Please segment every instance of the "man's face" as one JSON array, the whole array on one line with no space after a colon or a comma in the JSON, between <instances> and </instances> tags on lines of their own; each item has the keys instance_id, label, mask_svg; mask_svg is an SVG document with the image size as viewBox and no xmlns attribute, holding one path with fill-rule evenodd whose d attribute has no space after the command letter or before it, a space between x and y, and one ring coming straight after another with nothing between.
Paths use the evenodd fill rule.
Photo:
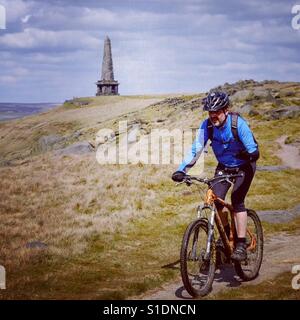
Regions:
<instances>
[{"instance_id":1,"label":"man's face","mask_svg":"<svg viewBox=\"0 0 300 320\"><path fill-rule=\"evenodd\" d=\"M227 113L228 113L227 109L221 109L217 111L210 111L209 113L209 117L214 126L218 126L217 127L222 125L226 118Z\"/></svg>"}]
</instances>

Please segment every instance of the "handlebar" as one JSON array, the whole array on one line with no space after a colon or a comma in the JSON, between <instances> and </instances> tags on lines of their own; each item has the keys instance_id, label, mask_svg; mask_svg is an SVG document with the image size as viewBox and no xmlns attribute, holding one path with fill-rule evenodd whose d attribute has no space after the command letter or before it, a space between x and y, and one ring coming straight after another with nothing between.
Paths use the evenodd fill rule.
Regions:
<instances>
[{"instance_id":1,"label":"handlebar","mask_svg":"<svg viewBox=\"0 0 300 320\"><path fill-rule=\"evenodd\" d=\"M226 181L230 183L231 184L233 184L233 182L229 180L231 179L239 177L243 177L244 175L243 173L239 173L237 174L229 174L217 176L210 179L208 178L202 178L194 176L186 175L185 176L182 182L180 182L177 184L185 183L189 186L195 182L192 181L195 181L206 184L210 187L211 187L214 185L223 181Z\"/></svg>"}]
</instances>

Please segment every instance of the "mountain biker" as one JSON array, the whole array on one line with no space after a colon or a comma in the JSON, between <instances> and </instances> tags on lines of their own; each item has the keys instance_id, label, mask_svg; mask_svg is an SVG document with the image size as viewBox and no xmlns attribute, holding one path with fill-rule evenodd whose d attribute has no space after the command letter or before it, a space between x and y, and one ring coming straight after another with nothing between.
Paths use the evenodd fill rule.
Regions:
<instances>
[{"instance_id":1,"label":"mountain biker","mask_svg":"<svg viewBox=\"0 0 300 320\"><path fill-rule=\"evenodd\" d=\"M243 176L235 179L231 196L231 200L234 211L234 216L237 232L237 244L231 257L234 261L242 261L247 258L246 243L247 213L244 203L245 198L250 186L256 170L256 162L259 157L259 152L258 145L247 123L241 116L237 115L236 136L234 136L232 128L234 114L229 112L230 101L228 95L224 92L217 91L209 93L203 101L203 110L209 112L209 117L201 123L197 136L193 144L190 152L176 171L172 174L172 179L177 182L181 182L188 171L196 162L208 141L210 138L212 148L218 162L215 172L215 176L224 174L237 173L243 173ZM214 193L220 198L224 200L230 186L229 182L224 181L213 186ZM216 206L226 233L229 238L230 228L227 215L220 204L216 202Z\"/></svg>"}]
</instances>

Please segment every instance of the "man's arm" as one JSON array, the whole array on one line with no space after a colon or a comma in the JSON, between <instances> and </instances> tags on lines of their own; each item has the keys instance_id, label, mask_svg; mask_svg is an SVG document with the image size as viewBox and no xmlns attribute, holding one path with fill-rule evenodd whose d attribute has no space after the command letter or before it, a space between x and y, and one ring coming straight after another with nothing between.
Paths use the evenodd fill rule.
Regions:
<instances>
[{"instance_id":1,"label":"man's arm","mask_svg":"<svg viewBox=\"0 0 300 320\"><path fill-rule=\"evenodd\" d=\"M185 173L192 167L193 167L199 158L206 144L208 139L207 120L204 120L198 130L197 135L193 143L190 151L181 164L178 168L177 171L185 172Z\"/></svg>"},{"instance_id":2,"label":"man's arm","mask_svg":"<svg viewBox=\"0 0 300 320\"><path fill-rule=\"evenodd\" d=\"M259 157L259 151L258 146L254 139L254 137L250 128L248 124L244 119L240 118L238 120L238 131L239 137L244 146L246 150L242 151L238 156L240 158L245 160L256 161Z\"/></svg>"}]
</instances>

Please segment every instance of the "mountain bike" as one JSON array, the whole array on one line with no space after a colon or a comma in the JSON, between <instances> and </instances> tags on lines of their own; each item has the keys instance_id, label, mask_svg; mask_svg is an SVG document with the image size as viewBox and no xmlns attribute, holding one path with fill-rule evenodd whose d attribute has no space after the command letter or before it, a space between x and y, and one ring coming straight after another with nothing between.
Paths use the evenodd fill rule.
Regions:
<instances>
[{"instance_id":1,"label":"mountain bike","mask_svg":"<svg viewBox=\"0 0 300 320\"><path fill-rule=\"evenodd\" d=\"M236 245L237 235L232 205L217 197L214 193L212 189L215 184L226 181L233 185L234 179L243 175L243 173L238 174L228 174L215 177L211 179L186 175L183 181L178 184L184 183L189 186L193 184L205 183L208 187L205 198L204 203L198 206L197 211L197 219L189 224L185 232L183 237L180 255L180 263L181 275L184 286L188 293L193 297L205 296L211 291L217 263L221 264L225 262L234 264L235 271L242 280L249 281L257 277L261 266L263 255L263 229L259 218L254 210L247 209L247 233L246 237L247 249L247 258L244 262L231 261L231 255ZM224 230L219 213L215 205L217 201L228 210L230 214L230 236L228 238ZM222 242L221 250L217 249L215 240L218 233ZM215 225L218 227L215 231Z\"/></svg>"}]
</instances>

